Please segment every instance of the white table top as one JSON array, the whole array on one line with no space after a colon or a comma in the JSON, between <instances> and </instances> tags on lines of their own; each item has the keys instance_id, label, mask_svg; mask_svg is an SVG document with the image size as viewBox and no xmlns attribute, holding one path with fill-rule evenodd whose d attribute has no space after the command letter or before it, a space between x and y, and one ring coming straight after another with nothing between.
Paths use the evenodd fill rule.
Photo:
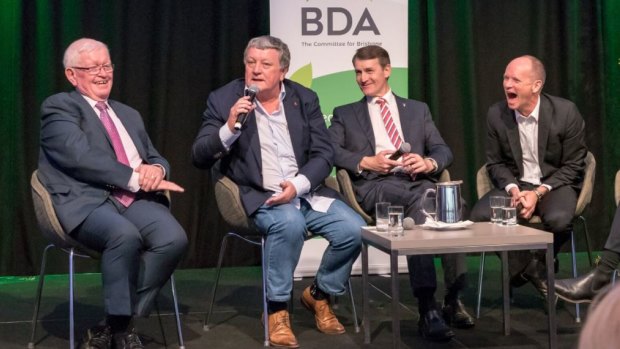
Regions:
<instances>
[{"instance_id":1,"label":"white table top","mask_svg":"<svg viewBox=\"0 0 620 349\"><path fill-rule=\"evenodd\" d=\"M385 232L377 232L375 227L362 227L362 238L364 242L386 252L397 251L400 255L436 253L495 251L521 249L538 249L546 248L547 244L553 243L553 234L540 230L520 225L510 226L504 226L487 222L480 222L471 225L465 229L445 231L425 229L418 225L411 230L405 230L403 237L391 237Z\"/></svg>"}]
</instances>

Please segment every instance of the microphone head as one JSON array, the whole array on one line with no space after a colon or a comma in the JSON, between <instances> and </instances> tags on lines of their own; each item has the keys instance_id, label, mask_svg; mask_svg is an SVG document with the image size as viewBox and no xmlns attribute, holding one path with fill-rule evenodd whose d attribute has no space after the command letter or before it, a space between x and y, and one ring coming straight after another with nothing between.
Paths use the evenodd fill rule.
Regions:
<instances>
[{"instance_id":1,"label":"microphone head","mask_svg":"<svg viewBox=\"0 0 620 349\"><path fill-rule=\"evenodd\" d=\"M258 94L260 90L258 86L256 85L252 85L248 87L249 88L245 91L245 95L253 98Z\"/></svg>"},{"instance_id":2,"label":"microphone head","mask_svg":"<svg viewBox=\"0 0 620 349\"><path fill-rule=\"evenodd\" d=\"M411 151L411 145L407 142L403 142L400 148L403 153L410 153Z\"/></svg>"},{"instance_id":3,"label":"microphone head","mask_svg":"<svg viewBox=\"0 0 620 349\"><path fill-rule=\"evenodd\" d=\"M415 224L415 222L413 218L409 217L405 217L403 220L403 228L406 230L411 230L414 228Z\"/></svg>"}]
</instances>

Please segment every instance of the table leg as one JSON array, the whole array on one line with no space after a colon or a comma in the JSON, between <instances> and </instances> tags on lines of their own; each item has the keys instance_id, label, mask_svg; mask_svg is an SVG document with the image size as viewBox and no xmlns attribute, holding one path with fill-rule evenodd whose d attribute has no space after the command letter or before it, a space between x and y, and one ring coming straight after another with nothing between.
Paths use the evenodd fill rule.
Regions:
<instances>
[{"instance_id":1,"label":"table leg","mask_svg":"<svg viewBox=\"0 0 620 349\"><path fill-rule=\"evenodd\" d=\"M368 244L362 242L362 249L361 253L362 259L362 296L363 300L362 319L362 325L364 329L364 344L370 344L370 335L369 312L369 294L368 259Z\"/></svg>"},{"instance_id":2,"label":"table leg","mask_svg":"<svg viewBox=\"0 0 620 349\"><path fill-rule=\"evenodd\" d=\"M555 303L556 305L556 299L554 285L554 258L553 243L547 245L546 257L547 275L547 284L548 292L547 296L548 312L549 338L549 348L553 349L557 348L557 335L556 312Z\"/></svg>"},{"instance_id":3,"label":"table leg","mask_svg":"<svg viewBox=\"0 0 620 349\"><path fill-rule=\"evenodd\" d=\"M504 335L510 335L510 304L509 283L508 260L508 251L501 251L502 278L503 310L503 319Z\"/></svg>"},{"instance_id":4,"label":"table leg","mask_svg":"<svg viewBox=\"0 0 620 349\"><path fill-rule=\"evenodd\" d=\"M392 294L392 320L393 342L393 347L398 349L400 341L400 331L399 302L398 261L398 254L396 251L392 251L390 255L391 282Z\"/></svg>"}]
</instances>

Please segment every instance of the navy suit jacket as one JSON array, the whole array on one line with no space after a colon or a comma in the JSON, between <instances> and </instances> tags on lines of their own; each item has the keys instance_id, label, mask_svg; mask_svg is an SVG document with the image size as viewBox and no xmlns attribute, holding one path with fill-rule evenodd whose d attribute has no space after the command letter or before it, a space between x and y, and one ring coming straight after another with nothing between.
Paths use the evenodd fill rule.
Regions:
<instances>
[{"instance_id":1,"label":"navy suit jacket","mask_svg":"<svg viewBox=\"0 0 620 349\"><path fill-rule=\"evenodd\" d=\"M566 185L571 185L575 190L580 190L583 180L587 150L585 142L585 123L574 103L565 99L545 94L541 94L538 129L538 153L539 163L542 173L541 183L550 185L553 189ZM504 99L490 107L487 116L487 169L495 187L502 190L510 183L518 184L518 180L523 174L523 160L518 127L514 111L508 108L507 103Z\"/></svg>"},{"instance_id":2,"label":"navy suit jacket","mask_svg":"<svg viewBox=\"0 0 620 349\"><path fill-rule=\"evenodd\" d=\"M79 92L75 91L67 93L60 93L49 97L42 103L41 112L40 150L38 167L41 181L50 193L55 210L60 222L65 230L70 232L80 224L93 210L104 202L114 188L126 188L133 171L131 167L118 162L108 134L95 111ZM125 127L144 162L150 164L158 164L164 167L168 176L170 172L169 164L156 150L147 134L140 114L133 108L112 100L107 101Z\"/></svg>"},{"instance_id":3,"label":"navy suit jacket","mask_svg":"<svg viewBox=\"0 0 620 349\"><path fill-rule=\"evenodd\" d=\"M359 196L363 198L372 185L372 181L383 175L374 172L364 171L357 173L357 167L363 157L375 155L375 139L365 96L360 101L335 108L329 131L336 151L336 158L335 163L337 167L346 169ZM438 168L435 174L439 174L452 163L453 157L451 150L444 141L434 123L429 108L425 103L395 96L398 107L403 140L411 144L411 152L419 154L424 157L431 157L437 162ZM418 179L426 178L433 181L438 179L434 176L418 175Z\"/></svg>"},{"instance_id":4,"label":"navy suit jacket","mask_svg":"<svg viewBox=\"0 0 620 349\"><path fill-rule=\"evenodd\" d=\"M233 143L228 152L219 138L219 130L227 121L231 106L244 95L245 83L243 79L237 79L214 91L208 97L207 108L203 114L201 127L193 145L192 155L195 166L202 168L210 168L219 160L220 171L238 185L243 206L248 215L254 213L274 192L263 189L261 148L254 110L250 113L238 139ZM298 173L306 176L311 184L311 191L323 196L338 197L336 192L322 185L323 180L330 174L333 163L334 152L332 147L316 93L295 82L285 79L284 84L286 93L283 104L292 144L298 167Z\"/></svg>"}]
</instances>

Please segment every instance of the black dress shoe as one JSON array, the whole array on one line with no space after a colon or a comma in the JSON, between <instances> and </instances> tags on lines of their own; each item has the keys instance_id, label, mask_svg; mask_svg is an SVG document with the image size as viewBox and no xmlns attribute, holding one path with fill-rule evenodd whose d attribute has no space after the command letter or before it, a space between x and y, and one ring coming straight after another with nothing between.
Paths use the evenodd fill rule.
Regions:
<instances>
[{"instance_id":1,"label":"black dress shoe","mask_svg":"<svg viewBox=\"0 0 620 349\"><path fill-rule=\"evenodd\" d=\"M87 330L86 336L81 346L81 349L112 349L112 337L111 330L109 326L97 326Z\"/></svg>"},{"instance_id":2,"label":"black dress shoe","mask_svg":"<svg viewBox=\"0 0 620 349\"><path fill-rule=\"evenodd\" d=\"M418 324L419 330L420 335L425 338L434 341L448 341L453 338L455 334L445 322L436 309L432 309L425 314L421 316Z\"/></svg>"},{"instance_id":3,"label":"black dress shoe","mask_svg":"<svg viewBox=\"0 0 620 349\"><path fill-rule=\"evenodd\" d=\"M143 349L144 347L135 329L131 329L129 332L116 334L114 335L115 349Z\"/></svg>"},{"instance_id":4,"label":"black dress shoe","mask_svg":"<svg viewBox=\"0 0 620 349\"><path fill-rule=\"evenodd\" d=\"M543 297L547 296L546 268L546 267L537 257L532 258L526 267L523 271L520 276L531 283Z\"/></svg>"},{"instance_id":5,"label":"black dress shoe","mask_svg":"<svg viewBox=\"0 0 620 349\"><path fill-rule=\"evenodd\" d=\"M446 323L451 326L455 328L464 329L470 328L475 326L475 321L473 317L466 311L465 307L459 299L455 301L447 302L443 307L442 311L443 317Z\"/></svg>"},{"instance_id":6,"label":"black dress shoe","mask_svg":"<svg viewBox=\"0 0 620 349\"><path fill-rule=\"evenodd\" d=\"M573 303L590 303L595 296L611 281L597 269L594 269L588 273L573 279L567 279L557 280L555 283L555 291L558 297L559 297L566 301Z\"/></svg>"}]
</instances>

